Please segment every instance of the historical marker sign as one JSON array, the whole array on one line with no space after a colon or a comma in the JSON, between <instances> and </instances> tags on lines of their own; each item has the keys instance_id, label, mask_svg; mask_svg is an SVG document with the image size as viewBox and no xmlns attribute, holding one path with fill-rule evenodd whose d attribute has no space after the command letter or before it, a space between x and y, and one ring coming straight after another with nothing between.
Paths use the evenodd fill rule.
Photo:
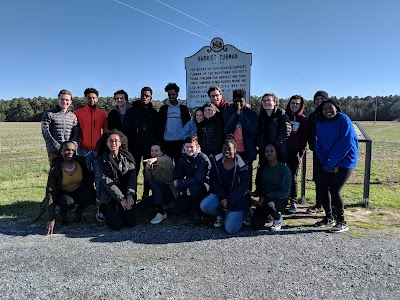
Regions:
<instances>
[{"instance_id":1,"label":"historical marker sign","mask_svg":"<svg viewBox=\"0 0 400 300\"><path fill-rule=\"evenodd\" d=\"M209 101L207 93L210 86L217 85L223 90L223 98L228 101L232 101L232 92L236 89L244 89L246 92L246 99L250 101L250 71L252 60L252 54L243 52L231 45L224 45L223 40L219 38L214 38L209 46L205 46L199 50L196 54L185 58L186 78L187 103L189 108L200 107Z\"/></svg>"}]
</instances>

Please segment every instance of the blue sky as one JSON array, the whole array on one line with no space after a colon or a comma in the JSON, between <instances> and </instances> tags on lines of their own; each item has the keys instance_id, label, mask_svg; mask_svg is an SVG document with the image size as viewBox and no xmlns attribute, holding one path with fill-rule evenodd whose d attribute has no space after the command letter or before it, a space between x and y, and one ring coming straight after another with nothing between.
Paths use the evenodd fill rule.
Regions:
<instances>
[{"instance_id":1,"label":"blue sky","mask_svg":"<svg viewBox=\"0 0 400 300\"><path fill-rule=\"evenodd\" d=\"M226 44L231 44L243 51L252 53L251 94L259 96L267 92L275 92L279 98L287 98L294 94L300 94L311 100L315 91L322 89L338 97L388 95L400 94L400 27L399 22L400 0L337 0L333 1L315 0L249 0L245 1L239 0L118 0L123 3L195 33L189 33L112 0L0 0L0 99L11 99L15 97L56 97L59 90L65 88L71 90L74 96L83 96L84 89L91 86L100 90L100 96L112 96L117 89L125 89L131 98L139 95L142 86L151 86L154 92L153 99L166 99L164 88L168 82L175 82L181 87L180 98L186 98L184 58L193 55L204 46L208 46L214 37L221 37ZM207 26L170 8L166 4L212 26Z\"/></svg>"}]
</instances>

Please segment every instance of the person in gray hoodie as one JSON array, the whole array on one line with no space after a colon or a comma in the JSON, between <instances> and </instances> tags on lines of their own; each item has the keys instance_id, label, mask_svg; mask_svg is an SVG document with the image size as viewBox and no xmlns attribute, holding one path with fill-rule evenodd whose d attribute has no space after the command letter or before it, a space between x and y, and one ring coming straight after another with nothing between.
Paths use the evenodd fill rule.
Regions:
<instances>
[{"instance_id":1,"label":"person in gray hoodie","mask_svg":"<svg viewBox=\"0 0 400 300\"><path fill-rule=\"evenodd\" d=\"M159 112L160 116L161 124L160 130L164 133L163 136L163 141L165 148L165 153L170 157L176 162L182 155L182 148L183 144L182 135L182 129L186 123L190 121L191 117L188 108L179 101L178 100L178 96L180 89L175 83L168 83L164 91L168 93L168 99L167 103L160 108Z\"/></svg>"}]
</instances>

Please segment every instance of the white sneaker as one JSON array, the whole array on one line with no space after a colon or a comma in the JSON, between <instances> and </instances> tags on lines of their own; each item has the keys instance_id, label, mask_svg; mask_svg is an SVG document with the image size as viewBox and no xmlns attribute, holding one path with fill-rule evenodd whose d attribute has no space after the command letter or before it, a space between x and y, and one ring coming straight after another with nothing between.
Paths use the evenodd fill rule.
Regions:
<instances>
[{"instance_id":1,"label":"white sneaker","mask_svg":"<svg viewBox=\"0 0 400 300\"><path fill-rule=\"evenodd\" d=\"M163 220L167 218L167 213L165 212L164 214L158 213L156 215L150 222L152 224L158 224L163 221Z\"/></svg>"},{"instance_id":2,"label":"white sneaker","mask_svg":"<svg viewBox=\"0 0 400 300\"><path fill-rule=\"evenodd\" d=\"M218 216L217 215L216 220L214 223L214 227L218 228L222 226L223 226L224 219L222 217Z\"/></svg>"},{"instance_id":3,"label":"white sneaker","mask_svg":"<svg viewBox=\"0 0 400 300\"><path fill-rule=\"evenodd\" d=\"M274 220L272 225L270 229L272 231L280 231L281 229L281 227L283 219L282 215L281 215L279 220Z\"/></svg>"}]
</instances>

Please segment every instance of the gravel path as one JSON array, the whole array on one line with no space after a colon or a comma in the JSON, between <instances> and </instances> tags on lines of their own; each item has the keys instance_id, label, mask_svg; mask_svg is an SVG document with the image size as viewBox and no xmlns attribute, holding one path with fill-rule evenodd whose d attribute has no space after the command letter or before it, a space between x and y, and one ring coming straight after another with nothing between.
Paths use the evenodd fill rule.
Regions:
<instances>
[{"instance_id":1,"label":"gravel path","mask_svg":"<svg viewBox=\"0 0 400 300\"><path fill-rule=\"evenodd\" d=\"M400 237L396 235L385 235L375 232L372 237L354 238L349 233L333 234L310 227L301 229L284 227L278 234L265 231L254 232L247 228L231 237L219 229L211 229L167 222L154 226L140 224L134 228L113 232L102 226L93 223L56 228L58 233L50 237L43 236L44 222L28 225L9 219L0 219L0 299L7 299L307 299L400 299Z\"/></svg>"}]
</instances>

